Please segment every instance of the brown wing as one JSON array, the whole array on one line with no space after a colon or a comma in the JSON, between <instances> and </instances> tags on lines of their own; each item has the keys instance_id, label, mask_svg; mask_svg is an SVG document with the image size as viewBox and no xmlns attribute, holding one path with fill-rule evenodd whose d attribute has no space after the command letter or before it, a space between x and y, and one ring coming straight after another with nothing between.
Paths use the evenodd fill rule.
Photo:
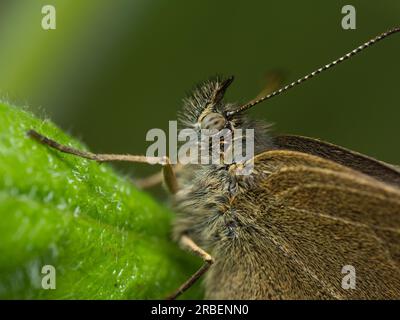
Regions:
<instances>
[{"instance_id":1,"label":"brown wing","mask_svg":"<svg viewBox=\"0 0 400 320\"><path fill-rule=\"evenodd\" d=\"M273 142L277 149L297 151L321 157L335 162L351 168L385 182L387 183L394 184L400 187L400 173L399 168L385 163L358 153L333 144L312 138L298 136L284 135L280 136L274 137Z\"/></svg>"},{"instance_id":2,"label":"brown wing","mask_svg":"<svg viewBox=\"0 0 400 320\"><path fill-rule=\"evenodd\" d=\"M320 157L294 151L275 150L262 153L255 157L255 178L247 182L243 192L235 198L234 205L238 227L236 244L226 242L235 253L233 261L225 261L216 266L214 277L218 275L220 279L213 281L217 284L210 287L209 297L252 298L264 299L269 298L302 299L318 298L337 299L355 298L360 299L387 298L400 298L400 189L354 170ZM356 274L356 289L342 289L343 276L342 268L349 265L354 266ZM228 278L223 270L232 270Z\"/></svg>"}]
</instances>

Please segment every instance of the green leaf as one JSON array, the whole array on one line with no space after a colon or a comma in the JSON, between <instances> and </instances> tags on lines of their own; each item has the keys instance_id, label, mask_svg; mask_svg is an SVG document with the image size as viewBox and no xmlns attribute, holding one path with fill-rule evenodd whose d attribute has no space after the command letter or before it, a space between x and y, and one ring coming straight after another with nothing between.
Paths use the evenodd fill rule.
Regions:
<instances>
[{"instance_id":1,"label":"green leaf","mask_svg":"<svg viewBox=\"0 0 400 320\"><path fill-rule=\"evenodd\" d=\"M0 102L0 299L133 299L164 298L186 280L202 262L180 249L171 240L171 222L173 215L169 210L158 204L144 192L139 191L126 179L116 174L109 166L58 152L39 144L26 136L26 131L32 128L64 144L84 149L83 145L66 135L50 122L37 119L27 112ZM53 265L56 271L56 289L42 289L43 265ZM197 286L188 291L186 298L201 298L201 290Z\"/></svg>"}]
</instances>

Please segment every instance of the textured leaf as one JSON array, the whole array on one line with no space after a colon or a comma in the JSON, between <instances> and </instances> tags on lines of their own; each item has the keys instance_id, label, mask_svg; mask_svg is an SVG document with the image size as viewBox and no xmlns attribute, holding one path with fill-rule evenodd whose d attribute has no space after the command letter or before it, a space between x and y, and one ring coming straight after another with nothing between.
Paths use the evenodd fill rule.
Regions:
<instances>
[{"instance_id":1,"label":"textured leaf","mask_svg":"<svg viewBox=\"0 0 400 320\"><path fill-rule=\"evenodd\" d=\"M171 212L158 204L146 194L135 189L128 180L115 174L109 165L101 164L51 150L28 138L25 131L32 128L67 145L84 148L81 144L73 140L48 121L39 120L23 110L0 103L0 298L45 299L104 299L163 298L181 284L202 262L180 249L171 241L170 232ZM44 290L41 285L43 276L41 272L44 265L53 265L56 270L56 290ZM189 291L185 298L197 298L202 296L198 287Z\"/></svg>"}]
</instances>

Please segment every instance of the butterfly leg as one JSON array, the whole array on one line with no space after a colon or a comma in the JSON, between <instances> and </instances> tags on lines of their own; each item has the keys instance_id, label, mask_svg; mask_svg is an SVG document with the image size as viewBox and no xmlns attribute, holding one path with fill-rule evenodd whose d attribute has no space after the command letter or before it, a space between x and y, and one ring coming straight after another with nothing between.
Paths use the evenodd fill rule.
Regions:
<instances>
[{"instance_id":1,"label":"butterfly leg","mask_svg":"<svg viewBox=\"0 0 400 320\"><path fill-rule=\"evenodd\" d=\"M133 162L148 163L155 163L159 164L163 166L163 177L170 192L174 194L178 191L178 185L174 170L170 161L168 157L149 157L141 155L130 155L108 154L97 154L89 152L76 149L59 143L53 140L48 138L33 130L29 130L27 133L29 137L34 139L42 144L46 145L61 152L71 154L80 157L100 162L123 161Z\"/></svg>"},{"instance_id":2,"label":"butterfly leg","mask_svg":"<svg viewBox=\"0 0 400 320\"><path fill-rule=\"evenodd\" d=\"M156 173L141 179L134 180L134 184L138 187L142 189L145 189L153 187L160 184L164 181L163 173L162 172L158 172ZM175 173L175 174L180 171L183 167L183 165L179 164L177 164L172 167Z\"/></svg>"},{"instance_id":3,"label":"butterfly leg","mask_svg":"<svg viewBox=\"0 0 400 320\"><path fill-rule=\"evenodd\" d=\"M158 185L162 183L163 181L163 176L162 172L158 172L156 173L151 175L144 178L137 179L133 180L133 182L137 187L141 189L145 189L153 187Z\"/></svg>"},{"instance_id":4,"label":"butterfly leg","mask_svg":"<svg viewBox=\"0 0 400 320\"><path fill-rule=\"evenodd\" d=\"M175 299L184 292L192 286L210 267L214 262L214 260L210 254L209 254L196 244L191 238L186 235L182 235L179 242L184 247L189 249L199 256L203 259L204 263L190 278L186 281L173 293L167 297L167 300L171 300Z\"/></svg>"}]
</instances>

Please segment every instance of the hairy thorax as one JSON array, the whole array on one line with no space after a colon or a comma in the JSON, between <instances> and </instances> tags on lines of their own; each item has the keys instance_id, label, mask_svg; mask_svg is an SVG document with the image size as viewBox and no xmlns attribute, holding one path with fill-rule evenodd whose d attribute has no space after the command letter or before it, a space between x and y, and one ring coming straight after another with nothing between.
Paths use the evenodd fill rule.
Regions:
<instances>
[{"instance_id":1,"label":"hairy thorax","mask_svg":"<svg viewBox=\"0 0 400 320\"><path fill-rule=\"evenodd\" d=\"M215 244L226 238L234 238L236 236L237 221L233 205L234 199L240 191L238 179L230 169L236 165L187 165L178 175L178 181L180 188L173 200L173 204L177 214L174 231L176 236L183 234L187 234L201 246L206 249L211 250Z\"/></svg>"},{"instance_id":2,"label":"hairy thorax","mask_svg":"<svg viewBox=\"0 0 400 320\"><path fill-rule=\"evenodd\" d=\"M221 299L245 298L249 296L263 299L271 295L272 286L265 287L266 283L271 281L267 272L260 265L267 263L257 252L258 251L251 240L255 238L267 245L268 241L264 241L268 236L265 232L266 228L259 228L260 212L265 210L263 206L269 206L267 197L257 199L259 204L243 201L248 192L252 198L257 190L257 183L254 179L260 178L260 175L238 176L234 175L236 164L224 166L206 166L196 165L186 166L178 175L180 189L173 199L174 208L177 213L174 225L174 231L176 239L183 234L187 234L201 247L213 256L215 263L205 277L206 287L206 297ZM245 279L256 274L260 279L260 283L249 282ZM243 205L248 202L251 205ZM229 274L229 278L223 279Z\"/></svg>"}]
</instances>

